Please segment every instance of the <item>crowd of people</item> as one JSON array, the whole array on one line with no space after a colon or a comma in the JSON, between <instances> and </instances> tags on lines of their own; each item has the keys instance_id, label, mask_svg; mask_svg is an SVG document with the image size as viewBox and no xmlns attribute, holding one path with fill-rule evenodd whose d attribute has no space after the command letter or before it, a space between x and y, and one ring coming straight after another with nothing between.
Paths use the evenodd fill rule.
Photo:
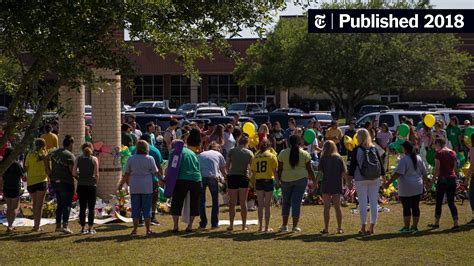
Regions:
<instances>
[{"instance_id":1,"label":"crowd of people","mask_svg":"<svg viewBox=\"0 0 474 266\"><path fill-rule=\"evenodd\" d=\"M330 208L335 208L338 235L344 233L342 225L341 195L344 186L354 186L357 192L361 235L374 234L377 221L379 192L381 187L387 187L398 179L398 191L403 209L403 224L402 233L417 232L420 215L420 201L423 191L435 182L437 186L436 195L435 220L429 227L438 229L445 195L453 220L453 230L459 229L459 218L454 200L458 165L456 152L465 152L471 166L466 176L470 177L474 172L474 148L468 147L456 117L452 118L449 125L445 127L442 121L437 121L433 129L422 122L416 126L408 117L401 120L410 127L409 134L401 145L402 153L398 155L389 145L397 139L397 132L392 133L386 124L378 125L377 121L368 122L358 130L354 121L349 123L349 128L343 133L335 120L325 131L315 119L303 128L298 126L294 119L289 119L288 128L284 130L279 122L260 124L255 134L259 138L257 143L252 142L253 136L244 130L237 115L230 124L216 125L185 121L181 124L173 119L164 131L152 122L141 129L132 116L122 123L122 145L130 148L132 154L124 165L122 177L116 189L130 192L133 223L132 235L136 235L139 224L144 221L147 235L153 234L151 224L159 224L155 216L160 187L166 186L166 174L162 167L163 161L170 158L178 141L184 143L179 162L179 171L175 187L172 194L170 211L173 219L173 232L179 232L179 218L182 214L183 206L189 201L189 220L185 231L192 231L195 218L199 216L199 229L219 228L219 189L225 187L227 192L230 224L226 229L233 232L237 208L240 204L241 230L247 230L247 197L251 188L257 196L259 231L266 232L274 231L269 227L272 208L272 194L275 188L282 188L281 224L279 231L301 232L299 224L302 200L310 182L322 193L324 224L320 234L329 234ZM7 202L8 231L14 230L13 223L18 209L21 181L25 181L33 201L34 231L40 231L40 221L48 183L52 186L57 201L56 220L56 231L72 234L68 225L73 196L77 191L80 207L79 219L83 234L95 234L94 219L97 185L99 177L99 159L93 155L91 127L86 127L86 135L80 156L73 156L74 137L65 136L61 149L50 125L46 125L44 134L34 141L34 146L25 157L14 162L3 175L3 194ZM429 169L420 153L424 149L436 150L433 178L428 180ZM358 139L358 146L351 151L345 151L344 136ZM388 158L392 154L400 157L395 169L388 175ZM469 224L474 225L474 184L470 178L470 200L473 216ZM206 212L206 200L207 188L210 192L212 204L210 224ZM309 144L305 139L305 133L310 129L317 135ZM3 152L3 158L7 158L13 150L7 147ZM347 161L340 155L347 152ZM370 221L367 223L367 215L370 208ZM468 137L474 144L474 134ZM471 121L465 121L464 126L469 126ZM291 214L291 230L288 224ZM86 209L88 213L86 228Z\"/></svg>"}]
</instances>

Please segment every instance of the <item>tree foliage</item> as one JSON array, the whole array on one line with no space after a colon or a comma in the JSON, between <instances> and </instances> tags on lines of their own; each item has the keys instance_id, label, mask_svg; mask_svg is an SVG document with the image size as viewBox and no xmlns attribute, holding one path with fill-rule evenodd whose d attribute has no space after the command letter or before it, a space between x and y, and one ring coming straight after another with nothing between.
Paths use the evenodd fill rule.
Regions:
<instances>
[{"instance_id":1,"label":"tree foliage","mask_svg":"<svg viewBox=\"0 0 474 266\"><path fill-rule=\"evenodd\" d=\"M284 7L284 0L264 1L178 1L166 0L144 1L41 1L8 0L0 2L0 86L8 91L13 97L7 115L7 123L4 136L0 138L0 148L16 132L23 132L23 138L15 145L13 157L0 163L0 175L10 164L14 157L24 151L26 146L31 143L36 133L43 114L49 102L57 95L59 87L66 85L76 89L79 83L93 84L99 77L95 76L93 68L113 69L125 77L133 74L133 66L128 58L129 54L135 52L129 42L116 38L117 31L128 30L132 39L137 39L150 43L159 55L174 54L184 67L188 74L197 77L197 72L193 64L197 58L212 57L212 52L216 50L227 51L226 36L236 34L244 27L250 27L261 33L269 20L271 12ZM28 104L35 112L33 117L27 115L25 109ZM56 82L50 85L41 82L51 76Z\"/></svg>"},{"instance_id":2,"label":"tree foliage","mask_svg":"<svg viewBox=\"0 0 474 266\"><path fill-rule=\"evenodd\" d=\"M472 65L472 58L468 53L459 50L462 41L454 34L402 34L398 33L368 34L338 34L330 33L312 34L307 32L307 18L280 19L274 31L269 34L267 40L256 43L247 50L247 57L241 61L235 71L241 85L257 83L278 89L286 89L306 87L316 93L324 93L342 109L349 120L353 115L355 107L367 97L389 89L399 89L407 91L430 89L443 89L458 97L464 97L464 79ZM429 7L425 2L414 5L403 4L389 5L379 2L368 4L360 3L323 5L324 8L372 8Z\"/></svg>"}]
</instances>

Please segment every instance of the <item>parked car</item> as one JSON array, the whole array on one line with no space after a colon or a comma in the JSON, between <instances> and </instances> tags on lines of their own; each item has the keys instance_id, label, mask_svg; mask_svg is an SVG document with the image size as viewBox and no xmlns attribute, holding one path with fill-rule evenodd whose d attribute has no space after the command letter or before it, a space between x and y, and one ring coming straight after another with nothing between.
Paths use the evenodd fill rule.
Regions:
<instances>
[{"instance_id":1,"label":"parked car","mask_svg":"<svg viewBox=\"0 0 474 266\"><path fill-rule=\"evenodd\" d=\"M357 129L358 128L364 127L365 123L369 121L372 122L377 119L379 125L386 122L388 126L391 131L395 131L400 124L401 118L404 116L408 118L413 120L415 127L422 119L422 113L430 113L434 115L437 120L442 118L440 115L432 112L412 111L407 111L399 110L401 111L388 110L390 111L385 111L367 114L357 120L356 125ZM341 126L340 128L344 133L348 126Z\"/></svg>"},{"instance_id":2,"label":"parked car","mask_svg":"<svg viewBox=\"0 0 474 266\"><path fill-rule=\"evenodd\" d=\"M359 110L357 117L359 118L366 114L370 113L379 112L383 110L389 110L389 107L386 105L363 105Z\"/></svg>"},{"instance_id":3,"label":"parked car","mask_svg":"<svg viewBox=\"0 0 474 266\"><path fill-rule=\"evenodd\" d=\"M163 131L167 129L169 127L169 123L171 119L177 119L180 124L184 121L184 117L182 115L168 114L154 114L136 113L135 115L134 113L136 123L141 127L139 128L145 129L148 122L152 121L156 124L160 126ZM125 116L129 115L131 114L126 114Z\"/></svg>"},{"instance_id":4,"label":"parked car","mask_svg":"<svg viewBox=\"0 0 474 266\"><path fill-rule=\"evenodd\" d=\"M304 113L304 111L298 108L278 108L272 111L274 113Z\"/></svg>"},{"instance_id":5,"label":"parked car","mask_svg":"<svg viewBox=\"0 0 474 266\"><path fill-rule=\"evenodd\" d=\"M437 114L441 117L446 124L447 125L452 117L455 116L458 118L460 127L463 128L464 126L463 124L465 120L469 120L472 124L474 117L474 110L439 110L435 113Z\"/></svg>"},{"instance_id":6,"label":"parked car","mask_svg":"<svg viewBox=\"0 0 474 266\"><path fill-rule=\"evenodd\" d=\"M217 107L217 104L213 103L185 103L187 104L182 104L182 105L178 107L175 113L178 114L182 115L186 117L193 117L197 109L203 107L208 107L212 106L213 107Z\"/></svg>"},{"instance_id":7,"label":"parked car","mask_svg":"<svg viewBox=\"0 0 474 266\"><path fill-rule=\"evenodd\" d=\"M130 109L125 112L128 113L144 113L163 114L170 114L171 112L167 103L168 102L162 101L143 101L138 103L135 107Z\"/></svg>"},{"instance_id":8,"label":"parked car","mask_svg":"<svg viewBox=\"0 0 474 266\"><path fill-rule=\"evenodd\" d=\"M312 112L310 113L315 116L313 117L318 120L320 125L323 130L327 129L331 124L333 118L331 114L327 112Z\"/></svg>"},{"instance_id":9,"label":"parked car","mask_svg":"<svg viewBox=\"0 0 474 266\"><path fill-rule=\"evenodd\" d=\"M208 117L217 116L227 116L227 112L225 108L215 106L217 107L201 107L196 110L193 117L196 118Z\"/></svg>"},{"instance_id":10,"label":"parked car","mask_svg":"<svg viewBox=\"0 0 474 266\"><path fill-rule=\"evenodd\" d=\"M288 121L290 118L294 118L298 127L300 127L305 128L311 120L315 118L316 117L312 114L304 113L276 113L270 112L272 113L263 113L255 114L251 115L251 117L255 122L259 121L263 121L267 120L267 122L269 122L273 124L278 121L279 122L280 122L282 128L284 129L288 128Z\"/></svg>"},{"instance_id":11,"label":"parked car","mask_svg":"<svg viewBox=\"0 0 474 266\"><path fill-rule=\"evenodd\" d=\"M260 104L256 103L247 103L243 102L245 103L234 103L229 106L227 110L229 115L233 115L237 114L244 115L259 113L265 113L266 111Z\"/></svg>"},{"instance_id":12,"label":"parked car","mask_svg":"<svg viewBox=\"0 0 474 266\"><path fill-rule=\"evenodd\" d=\"M474 110L474 103L461 103L456 105L455 109L464 110Z\"/></svg>"},{"instance_id":13,"label":"parked car","mask_svg":"<svg viewBox=\"0 0 474 266\"><path fill-rule=\"evenodd\" d=\"M416 105L421 105L424 103L422 102L395 102L397 103L393 103L389 104L389 108L393 110L406 110L410 108L411 106Z\"/></svg>"},{"instance_id":14,"label":"parked car","mask_svg":"<svg viewBox=\"0 0 474 266\"><path fill-rule=\"evenodd\" d=\"M420 111L428 111L433 110L446 108L447 107L443 104L415 104L410 106L405 110Z\"/></svg>"},{"instance_id":15,"label":"parked car","mask_svg":"<svg viewBox=\"0 0 474 266\"><path fill-rule=\"evenodd\" d=\"M0 106L0 124L5 123L6 123L6 117L8 110L8 108L4 106Z\"/></svg>"}]
</instances>

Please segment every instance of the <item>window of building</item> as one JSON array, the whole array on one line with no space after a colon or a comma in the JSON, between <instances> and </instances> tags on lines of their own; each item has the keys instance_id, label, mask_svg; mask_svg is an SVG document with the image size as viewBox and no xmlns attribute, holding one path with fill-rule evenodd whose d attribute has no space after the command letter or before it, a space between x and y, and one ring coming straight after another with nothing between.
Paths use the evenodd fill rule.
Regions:
<instances>
[{"instance_id":1,"label":"window of building","mask_svg":"<svg viewBox=\"0 0 474 266\"><path fill-rule=\"evenodd\" d=\"M267 101L267 97L269 97L274 98L275 94L274 90L272 89L266 88L262 85L252 85L247 88L247 101L252 102L258 102Z\"/></svg>"},{"instance_id":2,"label":"window of building","mask_svg":"<svg viewBox=\"0 0 474 266\"><path fill-rule=\"evenodd\" d=\"M148 101L158 101L163 100L163 76L159 75L145 75L136 77L134 81L135 85L135 90L133 94L133 102Z\"/></svg>"},{"instance_id":3,"label":"window of building","mask_svg":"<svg viewBox=\"0 0 474 266\"><path fill-rule=\"evenodd\" d=\"M209 101L216 103L220 105L230 104L239 101L239 87L233 79L232 75L208 75Z\"/></svg>"},{"instance_id":4,"label":"window of building","mask_svg":"<svg viewBox=\"0 0 474 266\"><path fill-rule=\"evenodd\" d=\"M171 89L170 106L173 107L177 107L182 104L191 102L190 95L191 95L190 90L191 83L189 78L181 75L173 75L175 76L171 76Z\"/></svg>"}]
</instances>

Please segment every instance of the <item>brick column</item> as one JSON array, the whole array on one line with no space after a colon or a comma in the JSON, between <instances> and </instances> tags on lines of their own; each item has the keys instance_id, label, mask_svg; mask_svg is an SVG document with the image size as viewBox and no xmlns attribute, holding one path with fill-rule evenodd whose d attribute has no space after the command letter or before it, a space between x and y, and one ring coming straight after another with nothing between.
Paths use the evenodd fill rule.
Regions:
<instances>
[{"instance_id":1,"label":"brick column","mask_svg":"<svg viewBox=\"0 0 474 266\"><path fill-rule=\"evenodd\" d=\"M288 93L289 95L288 89L282 89L280 92L280 107L283 108L287 108L289 107L288 98Z\"/></svg>"},{"instance_id":2,"label":"brick column","mask_svg":"<svg viewBox=\"0 0 474 266\"><path fill-rule=\"evenodd\" d=\"M121 80L120 75L116 75L114 70L96 69L96 75L102 78L104 82L99 84L92 92L92 101L93 137L94 143L102 142L112 150L112 154L102 153L99 157L99 169L98 196L105 199L109 199L111 194L116 193L117 184L121 176L120 154L121 138L120 131L121 101Z\"/></svg>"},{"instance_id":3,"label":"brick column","mask_svg":"<svg viewBox=\"0 0 474 266\"><path fill-rule=\"evenodd\" d=\"M59 145L62 146L62 142L65 136L69 135L73 136L75 141L73 153L77 155L81 154L80 146L84 143L85 133L84 104L85 106L85 88L83 84L78 88L72 88L64 86L60 88L59 93L60 94L59 99L60 106L64 108L64 112L59 118Z\"/></svg>"}]
</instances>

